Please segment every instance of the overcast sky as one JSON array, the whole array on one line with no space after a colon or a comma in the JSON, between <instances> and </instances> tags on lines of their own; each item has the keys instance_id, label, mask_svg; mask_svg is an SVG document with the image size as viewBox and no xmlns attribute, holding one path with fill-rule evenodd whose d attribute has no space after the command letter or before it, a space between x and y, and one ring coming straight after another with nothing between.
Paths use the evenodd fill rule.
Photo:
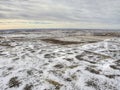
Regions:
<instances>
[{"instance_id":1,"label":"overcast sky","mask_svg":"<svg viewBox=\"0 0 120 90\"><path fill-rule=\"evenodd\" d=\"M0 0L0 28L23 28L112 28L119 29L120 27L120 0Z\"/></svg>"}]
</instances>

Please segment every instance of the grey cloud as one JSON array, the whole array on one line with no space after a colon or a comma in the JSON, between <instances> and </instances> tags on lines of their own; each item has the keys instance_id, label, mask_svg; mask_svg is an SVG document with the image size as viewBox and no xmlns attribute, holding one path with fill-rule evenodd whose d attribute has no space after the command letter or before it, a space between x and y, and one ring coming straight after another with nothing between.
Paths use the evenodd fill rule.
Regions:
<instances>
[{"instance_id":1,"label":"grey cloud","mask_svg":"<svg viewBox=\"0 0 120 90\"><path fill-rule=\"evenodd\" d=\"M42 20L59 21L76 22L96 22L101 23L116 24L120 24L120 0L0 0L0 18L2 19L6 18L7 19L25 19L38 20Z\"/></svg>"}]
</instances>

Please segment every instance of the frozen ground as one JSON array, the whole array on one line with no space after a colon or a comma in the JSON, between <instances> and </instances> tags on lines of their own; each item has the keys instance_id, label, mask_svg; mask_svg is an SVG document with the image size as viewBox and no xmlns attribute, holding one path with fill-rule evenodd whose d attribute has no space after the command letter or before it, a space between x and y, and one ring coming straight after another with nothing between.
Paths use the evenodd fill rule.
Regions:
<instances>
[{"instance_id":1,"label":"frozen ground","mask_svg":"<svg viewBox=\"0 0 120 90\"><path fill-rule=\"evenodd\" d=\"M10 34L0 34L0 90L120 90L120 38L104 37L83 36L82 35L81 33L71 32L70 33L57 31L52 31L54 32L45 32L31 33L26 32Z\"/></svg>"}]
</instances>

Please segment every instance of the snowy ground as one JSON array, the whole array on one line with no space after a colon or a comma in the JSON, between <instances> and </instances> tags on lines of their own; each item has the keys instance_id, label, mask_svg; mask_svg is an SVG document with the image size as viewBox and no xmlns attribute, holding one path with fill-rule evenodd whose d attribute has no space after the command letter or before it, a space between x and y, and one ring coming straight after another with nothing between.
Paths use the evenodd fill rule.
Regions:
<instances>
[{"instance_id":1,"label":"snowy ground","mask_svg":"<svg viewBox=\"0 0 120 90\"><path fill-rule=\"evenodd\" d=\"M76 36L81 34L78 33L70 34L63 32L55 31L53 32L26 33L6 34L0 34L0 90L120 90L120 38L114 38L106 39L109 37L104 37L80 36Z\"/></svg>"}]
</instances>

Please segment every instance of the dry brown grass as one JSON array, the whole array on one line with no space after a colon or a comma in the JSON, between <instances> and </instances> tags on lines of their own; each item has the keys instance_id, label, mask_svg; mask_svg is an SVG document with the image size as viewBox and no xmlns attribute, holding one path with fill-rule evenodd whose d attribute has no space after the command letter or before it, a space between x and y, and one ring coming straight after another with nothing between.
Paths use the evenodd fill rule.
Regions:
<instances>
[{"instance_id":1,"label":"dry brown grass","mask_svg":"<svg viewBox=\"0 0 120 90\"><path fill-rule=\"evenodd\" d=\"M46 81L55 86L55 90L60 90L60 87L63 85L58 82L50 79L46 79Z\"/></svg>"},{"instance_id":2,"label":"dry brown grass","mask_svg":"<svg viewBox=\"0 0 120 90\"><path fill-rule=\"evenodd\" d=\"M80 44L84 42L71 41L65 41L54 39L50 38L52 39L40 39L43 41L49 43L62 45L66 45L75 44Z\"/></svg>"}]
</instances>

